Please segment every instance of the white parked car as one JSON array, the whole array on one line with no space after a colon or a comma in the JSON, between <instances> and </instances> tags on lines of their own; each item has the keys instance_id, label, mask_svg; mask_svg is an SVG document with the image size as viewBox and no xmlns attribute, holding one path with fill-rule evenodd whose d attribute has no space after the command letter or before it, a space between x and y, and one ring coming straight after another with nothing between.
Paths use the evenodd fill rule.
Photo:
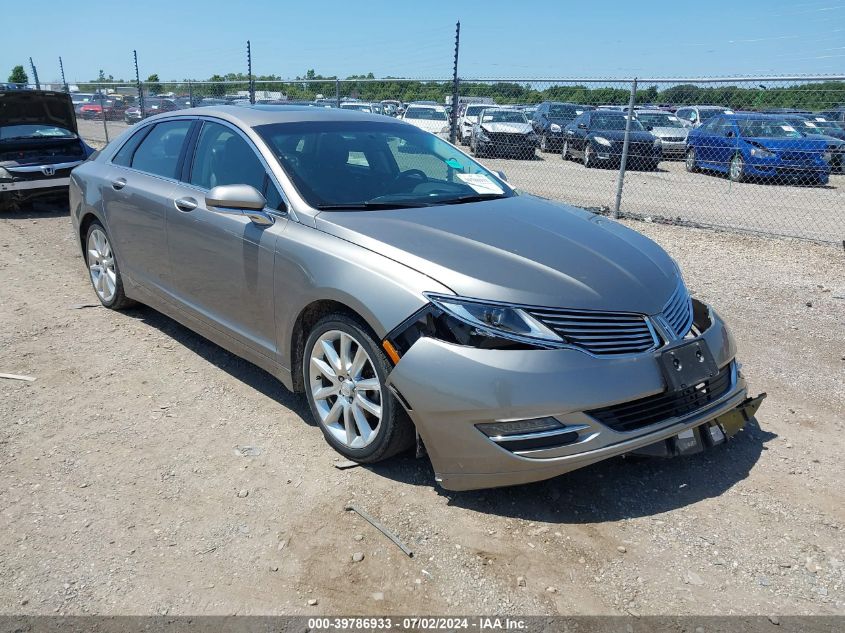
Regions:
<instances>
[{"instance_id":1,"label":"white parked car","mask_svg":"<svg viewBox=\"0 0 845 633\"><path fill-rule=\"evenodd\" d=\"M468 104L465 108L463 114L459 117L458 124L458 136L461 143L465 145L469 145L473 127L478 121L478 114L486 108L493 107L489 104L482 104Z\"/></svg>"},{"instance_id":2,"label":"white parked car","mask_svg":"<svg viewBox=\"0 0 845 633\"><path fill-rule=\"evenodd\" d=\"M409 104L405 112L402 117L404 121L428 132L442 136L445 127L447 136L449 122L447 112L444 106L423 104Z\"/></svg>"}]
</instances>

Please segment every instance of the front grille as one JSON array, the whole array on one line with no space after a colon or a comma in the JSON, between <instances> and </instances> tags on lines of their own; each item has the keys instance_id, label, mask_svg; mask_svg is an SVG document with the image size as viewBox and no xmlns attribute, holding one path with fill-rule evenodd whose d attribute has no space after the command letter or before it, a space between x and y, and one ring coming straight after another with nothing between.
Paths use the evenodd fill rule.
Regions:
<instances>
[{"instance_id":1,"label":"front grille","mask_svg":"<svg viewBox=\"0 0 845 633\"><path fill-rule=\"evenodd\" d=\"M817 153L805 151L786 151L781 154L781 160L792 162L807 163L812 163Z\"/></svg>"},{"instance_id":2,"label":"front grille","mask_svg":"<svg viewBox=\"0 0 845 633\"><path fill-rule=\"evenodd\" d=\"M645 352L656 347L658 342L644 316L628 313L582 311L545 308L533 308L528 310L529 314L557 333L567 342L582 348L596 355L613 355Z\"/></svg>"},{"instance_id":3,"label":"front grille","mask_svg":"<svg viewBox=\"0 0 845 633\"><path fill-rule=\"evenodd\" d=\"M650 143L629 143L629 155L634 156L651 156L653 152L653 145Z\"/></svg>"},{"instance_id":4,"label":"front grille","mask_svg":"<svg viewBox=\"0 0 845 633\"><path fill-rule=\"evenodd\" d=\"M514 133L490 133L489 136L492 142L505 145L522 145L528 142L529 138L526 134Z\"/></svg>"},{"instance_id":5,"label":"front grille","mask_svg":"<svg viewBox=\"0 0 845 633\"><path fill-rule=\"evenodd\" d=\"M663 136L662 141L669 142L683 142L686 140L685 137L664 137Z\"/></svg>"},{"instance_id":6,"label":"front grille","mask_svg":"<svg viewBox=\"0 0 845 633\"><path fill-rule=\"evenodd\" d=\"M680 282L664 308L662 312L662 316L676 338L683 338L689 331L692 325L693 319L693 313L692 302L688 292L683 282Z\"/></svg>"},{"instance_id":7,"label":"front grille","mask_svg":"<svg viewBox=\"0 0 845 633\"><path fill-rule=\"evenodd\" d=\"M687 415L719 399L730 389L732 372L730 364L720 370L717 376L694 387L679 391L667 392L612 406L591 410L584 412L617 432L629 432L670 419Z\"/></svg>"}]
</instances>

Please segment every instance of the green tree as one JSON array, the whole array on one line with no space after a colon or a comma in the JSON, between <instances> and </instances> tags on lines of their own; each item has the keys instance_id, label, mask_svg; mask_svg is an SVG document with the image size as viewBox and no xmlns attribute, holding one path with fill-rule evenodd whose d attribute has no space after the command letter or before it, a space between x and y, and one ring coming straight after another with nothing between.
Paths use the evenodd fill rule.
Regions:
<instances>
[{"instance_id":1,"label":"green tree","mask_svg":"<svg viewBox=\"0 0 845 633\"><path fill-rule=\"evenodd\" d=\"M18 65L13 68L11 73L9 76L8 81L12 83L18 83L27 84L29 80L28 81L28 76L24 69L23 65Z\"/></svg>"},{"instance_id":2,"label":"green tree","mask_svg":"<svg viewBox=\"0 0 845 633\"><path fill-rule=\"evenodd\" d=\"M154 95L159 94L162 92L159 76L155 73L147 77L146 83L149 93Z\"/></svg>"}]
</instances>

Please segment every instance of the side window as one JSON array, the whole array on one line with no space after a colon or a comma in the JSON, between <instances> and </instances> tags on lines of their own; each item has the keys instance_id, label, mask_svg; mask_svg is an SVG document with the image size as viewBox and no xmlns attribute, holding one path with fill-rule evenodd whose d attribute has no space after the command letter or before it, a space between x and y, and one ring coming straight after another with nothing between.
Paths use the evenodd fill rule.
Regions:
<instances>
[{"instance_id":1,"label":"side window","mask_svg":"<svg viewBox=\"0 0 845 633\"><path fill-rule=\"evenodd\" d=\"M131 163L132 168L149 173L169 178L177 178L177 168L181 151L187 134L192 124L192 120L180 120L178 121L170 121L157 124L141 142L134 153Z\"/></svg>"},{"instance_id":2,"label":"side window","mask_svg":"<svg viewBox=\"0 0 845 633\"><path fill-rule=\"evenodd\" d=\"M285 210L286 206L282 197L275 185L267 178L265 181L265 190L262 192L266 199L268 208L276 210Z\"/></svg>"},{"instance_id":3,"label":"side window","mask_svg":"<svg viewBox=\"0 0 845 633\"><path fill-rule=\"evenodd\" d=\"M701 130L711 133L720 134L718 127L721 122L721 119L715 117L705 124L701 126Z\"/></svg>"},{"instance_id":4,"label":"side window","mask_svg":"<svg viewBox=\"0 0 845 633\"><path fill-rule=\"evenodd\" d=\"M205 122L199 136L194 156L190 179L191 184L207 189L220 185L241 184L251 185L259 191L263 191L266 172L265 168L250 145L237 132L226 126L212 122Z\"/></svg>"},{"instance_id":5,"label":"side window","mask_svg":"<svg viewBox=\"0 0 845 633\"><path fill-rule=\"evenodd\" d=\"M138 131L123 145L123 146L117 153L112 160L112 163L120 166L129 167L135 151L141 142L142 142L149 131L148 127Z\"/></svg>"}]
</instances>

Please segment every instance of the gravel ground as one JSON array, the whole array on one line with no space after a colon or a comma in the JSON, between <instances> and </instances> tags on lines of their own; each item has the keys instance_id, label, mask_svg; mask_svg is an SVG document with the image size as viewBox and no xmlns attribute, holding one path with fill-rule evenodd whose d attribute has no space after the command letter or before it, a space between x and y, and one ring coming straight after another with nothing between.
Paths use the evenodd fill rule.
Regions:
<instances>
[{"instance_id":1,"label":"gravel ground","mask_svg":"<svg viewBox=\"0 0 845 633\"><path fill-rule=\"evenodd\" d=\"M644 223L633 224L666 247L680 262L696 295L715 304L734 329L752 392L769 392L756 423L727 445L697 456L666 461L615 459L546 482L509 489L452 494L436 488L428 461L402 456L381 465L340 470L332 466L338 458L309 419L304 400L287 392L270 376L146 307L119 313L97 307L65 210L43 206L0 218L0 371L35 376L35 383L0 380L0 599L2 611L41 614L294 614L298 613L671 614L845 614L843 463L843 405L845 398L845 266L841 249L814 244ZM415 550L411 559L356 515L342 509L351 499L384 523Z\"/></svg>"}]
</instances>

